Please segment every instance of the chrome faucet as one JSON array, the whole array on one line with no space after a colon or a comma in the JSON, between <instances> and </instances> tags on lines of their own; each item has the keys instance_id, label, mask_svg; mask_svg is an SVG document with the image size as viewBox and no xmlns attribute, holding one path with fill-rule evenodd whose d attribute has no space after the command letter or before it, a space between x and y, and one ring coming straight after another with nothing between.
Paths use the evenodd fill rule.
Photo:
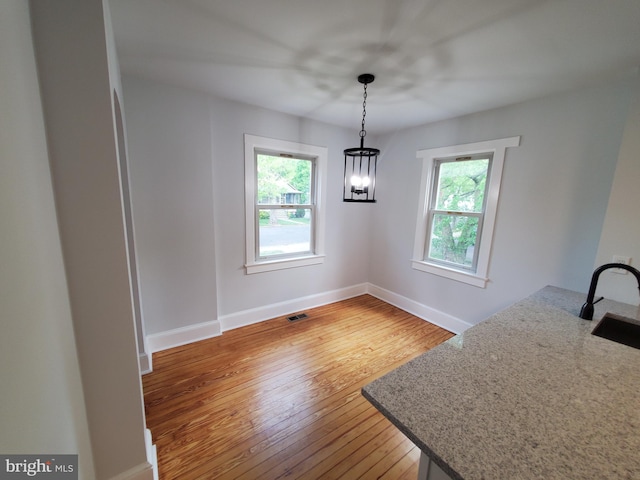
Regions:
<instances>
[{"instance_id":1,"label":"chrome faucet","mask_svg":"<svg viewBox=\"0 0 640 480\"><path fill-rule=\"evenodd\" d=\"M640 291L640 271L629 265L620 263L608 263L597 268L593 273L588 294L586 301L581 308L579 315L580 318L588 320L592 320L594 311L594 301L595 293L599 277L602 272L608 269L614 268L618 268L626 270L632 273L636 278L638 282L638 287Z\"/></svg>"}]
</instances>

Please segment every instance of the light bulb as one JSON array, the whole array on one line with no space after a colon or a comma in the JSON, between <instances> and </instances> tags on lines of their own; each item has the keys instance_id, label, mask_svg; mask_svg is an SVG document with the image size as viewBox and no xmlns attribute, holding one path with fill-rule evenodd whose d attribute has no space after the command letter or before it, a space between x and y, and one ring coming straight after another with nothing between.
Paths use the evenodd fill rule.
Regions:
<instances>
[{"instance_id":1,"label":"light bulb","mask_svg":"<svg viewBox=\"0 0 640 480\"><path fill-rule=\"evenodd\" d=\"M351 178L351 185L355 187L360 187L362 184L362 180L359 176L355 175L354 174Z\"/></svg>"}]
</instances>

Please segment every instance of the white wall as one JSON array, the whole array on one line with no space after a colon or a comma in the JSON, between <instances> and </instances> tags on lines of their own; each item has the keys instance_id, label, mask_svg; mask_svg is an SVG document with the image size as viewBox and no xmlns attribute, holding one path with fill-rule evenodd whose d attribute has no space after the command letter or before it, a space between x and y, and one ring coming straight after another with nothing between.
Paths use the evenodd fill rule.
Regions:
<instances>
[{"instance_id":1,"label":"white wall","mask_svg":"<svg viewBox=\"0 0 640 480\"><path fill-rule=\"evenodd\" d=\"M126 80L123 104L126 112L129 142L130 178L135 232L141 283L141 298L146 321L146 330L149 334L217 320L216 284L214 250L213 183L209 113L206 100L188 92L178 92L167 96L161 87L154 85L143 85L137 89Z\"/></svg>"},{"instance_id":2,"label":"white wall","mask_svg":"<svg viewBox=\"0 0 640 480\"><path fill-rule=\"evenodd\" d=\"M215 205L214 218L216 222L216 269L219 285L219 314L223 316L247 309L255 308L352 286L367 281L369 250L369 220L375 204L351 204L342 202L342 193L344 161L343 149L360 141L356 130L346 131L339 128L237 103L211 99ZM327 188L326 197L326 259L324 264L250 275L246 275L243 266L245 261L244 200L244 133L321 146L328 148Z\"/></svg>"},{"instance_id":3,"label":"white wall","mask_svg":"<svg viewBox=\"0 0 640 480\"><path fill-rule=\"evenodd\" d=\"M631 265L640 270L640 218L638 214L640 203L640 127L640 83L636 83L635 96L628 118L621 146L598 251L594 267L611 262L614 255L631 256ZM639 303L637 280L630 274L620 275L608 270L601 274L598 285L597 294L634 305Z\"/></svg>"},{"instance_id":4,"label":"white wall","mask_svg":"<svg viewBox=\"0 0 640 480\"><path fill-rule=\"evenodd\" d=\"M91 480L95 478L82 386L55 210L31 32L28 3L21 0L5 0L0 3L0 121L0 295L0 313L2 328L0 336L0 452L7 454L49 454L62 453L79 454L80 478Z\"/></svg>"},{"instance_id":5,"label":"white wall","mask_svg":"<svg viewBox=\"0 0 640 480\"><path fill-rule=\"evenodd\" d=\"M204 94L126 76L123 81L128 132L134 219L141 280L141 293L147 333L151 334L211 321L243 311L352 286L367 281L368 235L369 215L376 206L345 204L341 201L342 190L343 148L358 140L357 132L345 132L335 127L212 97ZM244 133L329 147L327 211L327 259L326 264L250 275L245 274L244 189Z\"/></svg>"},{"instance_id":6,"label":"white wall","mask_svg":"<svg viewBox=\"0 0 640 480\"><path fill-rule=\"evenodd\" d=\"M135 224L140 248L144 312L155 312L146 319L147 332L156 333L234 315L246 311L368 282L411 301L473 324L548 283L586 292L592 271L635 80L629 78L512 106L393 133L376 138L376 146L382 149L378 181L378 204L356 205L341 203L342 149L353 142L353 132L137 78L124 78L129 135ZM494 240L489 286L481 289L411 269L421 163L414 156L420 149L506 137L522 135L521 147L508 150ZM329 146L329 169L327 261L324 265L247 276L243 270L244 256L242 135L246 133ZM214 252L215 278L209 278ZM217 297L208 293L217 282Z\"/></svg>"},{"instance_id":7,"label":"white wall","mask_svg":"<svg viewBox=\"0 0 640 480\"><path fill-rule=\"evenodd\" d=\"M132 217L132 210L130 196L129 169L127 152L126 121L122 104L123 95L120 70L118 61L111 17L108 0L102 0L104 9L107 55L109 70L109 78L112 91L114 106L114 122L118 137L118 154L123 197L123 207L125 218L128 258L130 269L130 276L132 291L137 342L141 370L146 371L150 370L151 354L147 350L145 339L145 330L142 307L140 303L138 266L135 245L135 235Z\"/></svg>"},{"instance_id":8,"label":"white wall","mask_svg":"<svg viewBox=\"0 0 640 480\"><path fill-rule=\"evenodd\" d=\"M626 80L411 129L384 136L380 144L383 154L379 174L379 201L373 226L372 268L369 281L425 305L471 323L477 323L492 313L547 284L552 284L580 291L587 290L603 222L631 94L631 82ZM410 264L414 237L421 164L415 157L416 150L512 136L522 135L521 146L507 151L487 289L482 289L411 269Z\"/></svg>"},{"instance_id":9,"label":"white wall","mask_svg":"<svg viewBox=\"0 0 640 480\"><path fill-rule=\"evenodd\" d=\"M108 27L105 23L104 3L100 0L36 0L30 3L36 53L58 220L91 440L96 477L101 480L121 475L125 478L151 478L153 473L147 461L144 433L144 416L135 337L134 319L128 263L112 95L115 85L110 82L110 64L115 57L109 54Z\"/></svg>"}]
</instances>

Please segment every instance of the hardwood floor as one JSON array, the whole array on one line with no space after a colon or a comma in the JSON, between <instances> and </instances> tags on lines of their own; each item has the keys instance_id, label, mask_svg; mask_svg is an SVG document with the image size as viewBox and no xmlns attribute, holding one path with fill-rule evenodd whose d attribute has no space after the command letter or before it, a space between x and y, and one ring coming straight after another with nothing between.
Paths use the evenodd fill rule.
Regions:
<instances>
[{"instance_id":1,"label":"hardwood floor","mask_svg":"<svg viewBox=\"0 0 640 480\"><path fill-rule=\"evenodd\" d=\"M385 418L361 396L360 389L364 385L451 337L450 333L368 295L358 297L306 311L308 318L292 322L283 317L226 332L222 336L153 354L153 372L142 377L147 421L157 448L160 479L266 479L290 478L311 479L417 479L419 450Z\"/></svg>"}]
</instances>

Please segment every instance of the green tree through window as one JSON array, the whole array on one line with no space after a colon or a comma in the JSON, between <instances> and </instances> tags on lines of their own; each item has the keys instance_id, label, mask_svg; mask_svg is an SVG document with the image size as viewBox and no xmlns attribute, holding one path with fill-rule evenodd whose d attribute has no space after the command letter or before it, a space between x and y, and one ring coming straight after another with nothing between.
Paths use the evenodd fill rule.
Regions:
<instances>
[{"instance_id":1,"label":"green tree through window","mask_svg":"<svg viewBox=\"0 0 640 480\"><path fill-rule=\"evenodd\" d=\"M326 218L324 205L328 159L328 148L246 134L244 138L245 204L245 266L247 274L252 274L322 264L325 260L325 232Z\"/></svg>"},{"instance_id":2,"label":"green tree through window","mask_svg":"<svg viewBox=\"0 0 640 480\"><path fill-rule=\"evenodd\" d=\"M311 174L312 162L308 160L258 154L257 159L257 175L259 203L278 203L305 204L309 203L311 191ZM283 195L287 193L288 189L290 194L295 190L298 194L293 201L281 201Z\"/></svg>"},{"instance_id":3,"label":"green tree through window","mask_svg":"<svg viewBox=\"0 0 640 480\"><path fill-rule=\"evenodd\" d=\"M484 211L487 180L491 159L485 156L481 158L469 157L436 160L435 167L433 195L430 206L430 239L427 258L437 261L454 264L471 270L475 269L475 247L482 221Z\"/></svg>"},{"instance_id":4,"label":"green tree through window","mask_svg":"<svg viewBox=\"0 0 640 480\"><path fill-rule=\"evenodd\" d=\"M256 195L258 217L257 222L258 229L256 238L258 258L272 258L312 254L314 248L312 225L314 218L313 181L314 163L313 159L296 158L292 155L284 154L276 156L265 153L256 153L257 188Z\"/></svg>"},{"instance_id":5,"label":"green tree through window","mask_svg":"<svg viewBox=\"0 0 640 480\"><path fill-rule=\"evenodd\" d=\"M489 282L489 268L504 164L508 148L520 146L520 136L419 150L416 157L422 159L422 173L412 263L412 269L482 288Z\"/></svg>"}]
</instances>

